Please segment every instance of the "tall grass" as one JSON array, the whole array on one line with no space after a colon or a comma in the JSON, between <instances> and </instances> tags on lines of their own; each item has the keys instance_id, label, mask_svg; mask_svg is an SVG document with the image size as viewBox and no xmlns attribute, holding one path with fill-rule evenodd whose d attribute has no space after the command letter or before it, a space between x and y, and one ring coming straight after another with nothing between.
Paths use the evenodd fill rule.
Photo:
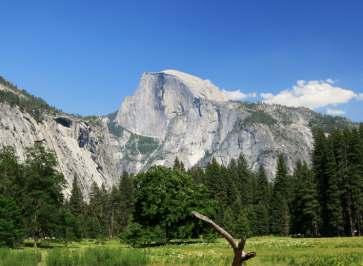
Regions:
<instances>
[{"instance_id":1,"label":"tall grass","mask_svg":"<svg viewBox=\"0 0 363 266\"><path fill-rule=\"evenodd\" d=\"M41 254L38 252L30 250L25 250L27 251L21 250L0 249L0 266L37 266L38 264L41 260Z\"/></svg>"},{"instance_id":2,"label":"tall grass","mask_svg":"<svg viewBox=\"0 0 363 266\"><path fill-rule=\"evenodd\" d=\"M67 247L56 244L52 244L47 248L35 250L26 248L21 250L0 249L0 266L147 266L226 266L231 264L233 253L227 242L220 239L213 243L199 243L161 246L143 249L128 248L117 241L107 241L101 244L93 241L86 241L70 243ZM363 237L351 238L318 238L296 239L285 237L259 237L248 239L246 249L248 251L256 251L257 257L247 262L247 266L363 266Z\"/></svg>"},{"instance_id":3,"label":"tall grass","mask_svg":"<svg viewBox=\"0 0 363 266\"><path fill-rule=\"evenodd\" d=\"M46 265L49 266L142 266L147 265L149 260L147 255L144 251L140 250L114 248L98 247L96 248L74 249L63 249L65 248L50 250L48 253L46 260Z\"/></svg>"}]
</instances>

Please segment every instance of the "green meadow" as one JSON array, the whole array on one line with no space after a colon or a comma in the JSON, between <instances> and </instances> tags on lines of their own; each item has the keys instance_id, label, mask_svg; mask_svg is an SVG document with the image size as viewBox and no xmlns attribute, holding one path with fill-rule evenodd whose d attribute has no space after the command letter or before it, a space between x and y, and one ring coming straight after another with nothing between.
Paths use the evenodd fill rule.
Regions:
<instances>
[{"instance_id":1,"label":"green meadow","mask_svg":"<svg viewBox=\"0 0 363 266\"><path fill-rule=\"evenodd\" d=\"M0 249L0 266L127 266L134 266L151 265L155 266L174 265L199 265L204 266L217 265L231 265L231 249L225 241L221 239L213 243L170 244L165 246L140 249L131 248L116 241L86 241L70 243L66 246L62 244L52 243L45 243L42 247L35 249L28 247L20 249ZM363 237L349 238L298 238L276 237L255 237L247 240L246 251L256 251L257 257L248 262L247 266L291 265L314 266L330 266L335 265L342 266L349 265L356 266L363 265Z\"/></svg>"}]
</instances>

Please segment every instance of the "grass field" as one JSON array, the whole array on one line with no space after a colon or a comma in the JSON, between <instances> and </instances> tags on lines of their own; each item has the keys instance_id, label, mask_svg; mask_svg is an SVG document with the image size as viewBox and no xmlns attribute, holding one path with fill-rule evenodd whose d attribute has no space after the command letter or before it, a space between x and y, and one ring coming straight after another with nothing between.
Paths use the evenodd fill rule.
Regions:
<instances>
[{"instance_id":1,"label":"grass field","mask_svg":"<svg viewBox=\"0 0 363 266\"><path fill-rule=\"evenodd\" d=\"M108 241L104 243L97 243L93 241L84 241L80 243L73 243L65 247L61 245L53 244L46 248L39 248L35 252L31 247L17 250L0 249L0 266L125 266L135 266L150 265L154 266L175 265L199 265L203 266L220 265L230 265L231 251L227 243L222 240L213 243L203 243L171 245L142 249L133 249L121 244L117 241ZM300 239L273 237L248 238L246 250L257 252L257 257L248 262L248 266L291 265L316 266L351 265L363 266L363 238L334 238Z\"/></svg>"}]
</instances>

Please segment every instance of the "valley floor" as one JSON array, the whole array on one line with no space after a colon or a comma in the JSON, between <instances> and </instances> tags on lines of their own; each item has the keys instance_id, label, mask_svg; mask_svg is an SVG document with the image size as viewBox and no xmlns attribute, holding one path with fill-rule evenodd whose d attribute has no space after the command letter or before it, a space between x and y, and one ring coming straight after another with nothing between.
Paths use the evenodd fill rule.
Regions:
<instances>
[{"instance_id":1,"label":"valley floor","mask_svg":"<svg viewBox=\"0 0 363 266\"><path fill-rule=\"evenodd\" d=\"M134 249L122 245L117 241L110 241L98 243L94 241L83 241L79 243L73 243L67 246L52 244L47 248L39 248L36 252L31 248L27 248L16 250L0 249L0 266L108 266L133 266L150 265L154 266L179 265L199 265L203 266L218 265L230 265L231 255L231 250L225 240L219 240L214 243L203 243L171 245L142 249ZM246 250L257 252L257 257L248 262L248 266L293 265L315 266L350 265L363 266L363 237L349 238L292 238L268 237L248 238Z\"/></svg>"}]
</instances>

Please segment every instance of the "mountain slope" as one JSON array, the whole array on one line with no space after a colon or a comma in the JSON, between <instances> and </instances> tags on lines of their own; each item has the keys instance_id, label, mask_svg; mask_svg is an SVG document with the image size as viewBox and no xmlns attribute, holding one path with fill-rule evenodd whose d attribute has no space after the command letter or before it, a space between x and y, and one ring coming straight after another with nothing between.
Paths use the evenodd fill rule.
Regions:
<instances>
[{"instance_id":1,"label":"mountain slope","mask_svg":"<svg viewBox=\"0 0 363 266\"><path fill-rule=\"evenodd\" d=\"M328 131L334 127L352 126L347 119L324 116L304 108L290 108L276 105L252 104L228 101L227 96L209 81L175 70L167 70L160 72L143 74L139 86L134 95L126 98L118 112L104 117L80 117L64 113L48 105L41 99L20 90L4 79L0 79L0 145L10 145L15 147L19 158L24 159L26 148L36 142L42 142L56 153L59 163L59 168L65 176L69 186L64 192L69 195L69 187L76 175L84 192L87 196L94 181L99 185L103 184L108 188L117 183L119 177L123 171L134 172L145 170L154 164L172 165L176 156L188 167L199 165L203 166L213 157L224 164L243 153L253 169L257 169L258 165L264 165L268 173L273 174L275 169L276 157L281 153L285 154L290 170L297 160L309 161L312 147L312 127L317 125L322 126Z\"/></svg>"},{"instance_id":2,"label":"mountain slope","mask_svg":"<svg viewBox=\"0 0 363 266\"><path fill-rule=\"evenodd\" d=\"M146 135L158 139L161 144L157 151L149 158L146 167L152 164L171 165L177 155L188 168L197 164L204 165L214 156L220 163L226 164L232 159L243 153L253 169L257 169L258 165L263 164L269 173L274 173L277 155L281 153L285 154L291 169L297 160L309 161L312 147L312 134L311 127L316 124L330 119L329 127L334 127L335 123L341 122L340 125L348 125L350 121L338 118L325 117L305 108L291 108L277 105L255 104L228 101L227 97L212 83L175 70L169 70L156 73L145 73L135 94L125 99L114 121L120 126L140 135Z\"/></svg>"}]
</instances>

